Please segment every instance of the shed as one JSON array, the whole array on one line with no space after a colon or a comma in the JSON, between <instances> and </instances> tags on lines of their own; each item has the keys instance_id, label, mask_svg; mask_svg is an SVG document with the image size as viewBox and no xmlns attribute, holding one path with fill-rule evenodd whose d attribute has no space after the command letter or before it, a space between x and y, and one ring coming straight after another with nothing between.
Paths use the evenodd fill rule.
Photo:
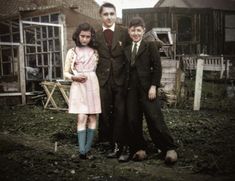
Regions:
<instances>
[{"instance_id":1,"label":"shed","mask_svg":"<svg viewBox=\"0 0 235 181\"><path fill-rule=\"evenodd\" d=\"M147 31L155 27L161 27L159 28L169 27L171 30L176 32L176 48L177 54L201 54L220 55L222 54L234 58L235 40L235 1L233 0L185 0L159 0L153 8L127 9L123 9L123 24L127 25L130 19L135 16L141 16L146 22Z\"/></svg>"}]
</instances>

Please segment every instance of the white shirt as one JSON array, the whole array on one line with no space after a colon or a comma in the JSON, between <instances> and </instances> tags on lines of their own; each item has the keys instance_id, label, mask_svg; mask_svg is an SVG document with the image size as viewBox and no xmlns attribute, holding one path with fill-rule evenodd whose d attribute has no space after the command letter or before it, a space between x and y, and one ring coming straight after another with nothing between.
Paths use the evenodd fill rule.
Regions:
<instances>
[{"instance_id":1,"label":"white shirt","mask_svg":"<svg viewBox=\"0 0 235 181\"><path fill-rule=\"evenodd\" d=\"M136 54L138 51L139 47L142 40L138 41L140 42L132 42L132 52L134 48L134 45L137 44L137 49Z\"/></svg>"},{"instance_id":2,"label":"white shirt","mask_svg":"<svg viewBox=\"0 0 235 181\"><path fill-rule=\"evenodd\" d=\"M106 29L109 29L114 32L115 28L115 23L109 28L108 28L103 25L102 26L104 32Z\"/></svg>"}]
</instances>

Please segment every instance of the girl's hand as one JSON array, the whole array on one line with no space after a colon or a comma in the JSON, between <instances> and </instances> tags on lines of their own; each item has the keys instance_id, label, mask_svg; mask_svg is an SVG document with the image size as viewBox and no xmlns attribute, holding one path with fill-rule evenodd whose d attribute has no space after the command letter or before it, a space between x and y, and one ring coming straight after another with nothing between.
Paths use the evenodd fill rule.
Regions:
<instances>
[{"instance_id":1,"label":"girl's hand","mask_svg":"<svg viewBox=\"0 0 235 181\"><path fill-rule=\"evenodd\" d=\"M149 90L148 93L148 97L150 100L154 100L157 96L157 90L156 86L154 86L152 85Z\"/></svg>"},{"instance_id":2,"label":"girl's hand","mask_svg":"<svg viewBox=\"0 0 235 181\"><path fill-rule=\"evenodd\" d=\"M72 76L72 80L77 82L82 83L86 82L87 78L88 77L84 75L80 75L78 76Z\"/></svg>"}]
</instances>

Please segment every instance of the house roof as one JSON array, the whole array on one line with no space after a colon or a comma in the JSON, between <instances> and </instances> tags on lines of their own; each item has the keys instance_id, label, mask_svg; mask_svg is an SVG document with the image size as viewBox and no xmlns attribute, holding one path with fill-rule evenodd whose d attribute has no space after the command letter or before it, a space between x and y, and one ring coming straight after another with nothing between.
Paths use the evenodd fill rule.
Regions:
<instances>
[{"instance_id":1,"label":"house roof","mask_svg":"<svg viewBox=\"0 0 235 181\"><path fill-rule=\"evenodd\" d=\"M4 19L6 17L10 17L19 16L19 8L27 8L25 7L32 9L32 8L36 8L37 6L36 4L31 2L31 0L1 0L0 13L0 19Z\"/></svg>"},{"instance_id":2,"label":"house roof","mask_svg":"<svg viewBox=\"0 0 235 181\"><path fill-rule=\"evenodd\" d=\"M6 18L16 17L19 16L21 10L22 11L29 11L47 9L57 7L68 7L79 6L82 1L83 3L83 0L1 0L0 13L0 20ZM90 1L98 6L100 6L93 0L88 0Z\"/></svg>"},{"instance_id":3,"label":"house roof","mask_svg":"<svg viewBox=\"0 0 235 181\"><path fill-rule=\"evenodd\" d=\"M170 7L187 8L208 8L224 10L234 10L235 12L235 0L159 0L154 7L156 8L159 7Z\"/></svg>"}]
</instances>

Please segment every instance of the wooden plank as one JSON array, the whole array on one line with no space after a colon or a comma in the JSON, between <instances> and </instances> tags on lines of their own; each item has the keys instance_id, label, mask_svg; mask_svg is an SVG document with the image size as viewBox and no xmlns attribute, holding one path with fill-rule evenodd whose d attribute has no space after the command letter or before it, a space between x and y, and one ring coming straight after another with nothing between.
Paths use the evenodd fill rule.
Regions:
<instances>
[{"instance_id":1,"label":"wooden plank","mask_svg":"<svg viewBox=\"0 0 235 181\"><path fill-rule=\"evenodd\" d=\"M26 87L25 72L24 54L24 51L22 43L19 47L19 68L20 72L19 70L20 76L19 75L20 79L20 87L22 103L24 106L26 103Z\"/></svg>"},{"instance_id":2,"label":"wooden plank","mask_svg":"<svg viewBox=\"0 0 235 181\"><path fill-rule=\"evenodd\" d=\"M19 72L20 76L19 74L20 80L20 89L22 97L22 104L25 105L26 103L26 85L25 68L24 54L23 39L23 25L21 19L19 24L20 26L20 44L18 49L19 53Z\"/></svg>"},{"instance_id":3,"label":"wooden plank","mask_svg":"<svg viewBox=\"0 0 235 181\"><path fill-rule=\"evenodd\" d=\"M161 79L161 83L171 82L169 83L171 83L175 81L175 77L173 78L163 78Z\"/></svg>"},{"instance_id":4,"label":"wooden plank","mask_svg":"<svg viewBox=\"0 0 235 181\"><path fill-rule=\"evenodd\" d=\"M163 68L166 67L177 67L177 62L179 61L173 60L163 60L162 59L161 64Z\"/></svg>"},{"instance_id":5,"label":"wooden plank","mask_svg":"<svg viewBox=\"0 0 235 181\"><path fill-rule=\"evenodd\" d=\"M194 101L194 105L193 110L200 110L200 104L201 96L202 84L203 72L203 68L204 60L202 59L198 59L197 64L196 77L195 88Z\"/></svg>"},{"instance_id":6,"label":"wooden plank","mask_svg":"<svg viewBox=\"0 0 235 181\"><path fill-rule=\"evenodd\" d=\"M163 74L174 73L176 73L177 69L176 67L171 67L167 68L163 68L162 71Z\"/></svg>"},{"instance_id":7,"label":"wooden plank","mask_svg":"<svg viewBox=\"0 0 235 181\"><path fill-rule=\"evenodd\" d=\"M169 73L167 74L162 74L162 78L166 79L170 78L171 79L175 79L176 77L176 73Z\"/></svg>"},{"instance_id":8,"label":"wooden plank","mask_svg":"<svg viewBox=\"0 0 235 181\"><path fill-rule=\"evenodd\" d=\"M44 106L45 110L46 109L49 103L50 102L51 102L54 108L57 109L58 109L58 107L53 98L54 97L52 97L54 92L56 88L56 84L54 83L53 87L51 91L51 93L49 90L47 86L47 84L42 83L42 87L43 87L47 95L47 100Z\"/></svg>"}]
</instances>

